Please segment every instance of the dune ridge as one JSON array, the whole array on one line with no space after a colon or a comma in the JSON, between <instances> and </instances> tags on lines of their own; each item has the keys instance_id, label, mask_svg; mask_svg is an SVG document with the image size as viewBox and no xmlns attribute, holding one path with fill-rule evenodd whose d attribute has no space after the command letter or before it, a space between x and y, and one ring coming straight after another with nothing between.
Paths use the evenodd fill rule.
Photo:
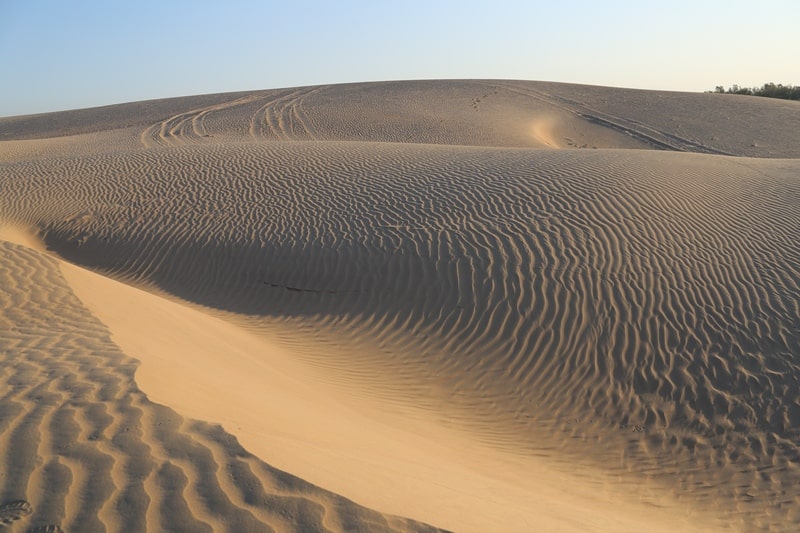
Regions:
<instances>
[{"instance_id":1,"label":"dune ridge","mask_svg":"<svg viewBox=\"0 0 800 533\"><path fill-rule=\"evenodd\" d=\"M798 105L721 97L514 81L396 82L299 88L219 97L180 101L159 120L131 128L121 105L119 126L107 140L92 132L92 111L72 127L88 132L65 140L21 140L54 134L37 118L0 119L0 131L9 131L0 178L0 214L15 223L35 227L51 253L114 278L194 304L282 347L347 401L371 406L394 425L424 423L460 434L498 455L482 464L548 465L569 479L582 467L595 473L583 478L610 502L653 499L662 487L664 516L679 508L696 528L782 531L800 520L797 353L800 325L799 181L798 144L791 139L800 118ZM601 513L602 520L569 522L563 513L530 503L530 512L545 512L551 529L637 528ZM328 476L325 485L360 502L370 500L369 490ZM460 513L443 511L424 520L450 528ZM498 526L523 531L525 516ZM521 483L516 488L533 494L538 485ZM469 529L469 518L461 516L458 529Z\"/></svg>"}]
</instances>

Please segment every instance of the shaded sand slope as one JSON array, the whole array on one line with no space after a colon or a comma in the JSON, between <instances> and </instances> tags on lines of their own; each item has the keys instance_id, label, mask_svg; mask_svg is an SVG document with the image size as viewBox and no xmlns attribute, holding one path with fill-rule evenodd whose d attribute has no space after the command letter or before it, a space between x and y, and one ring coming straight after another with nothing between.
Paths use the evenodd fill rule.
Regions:
<instances>
[{"instance_id":1,"label":"shaded sand slope","mask_svg":"<svg viewBox=\"0 0 800 533\"><path fill-rule=\"evenodd\" d=\"M4 458L0 501L28 500L35 510L22 526L60 525L65 531L213 531L310 531L314 530L409 531L434 530L424 525L370 511L269 466L243 450L234 437L218 426L183 418L170 409L150 402L132 380L138 363L121 352L111 340L108 330L94 318L73 294L63 278L56 261L32 249L4 241L0 243L2 326L2 397L0 401L0 449Z\"/></svg>"},{"instance_id":2,"label":"shaded sand slope","mask_svg":"<svg viewBox=\"0 0 800 533\"><path fill-rule=\"evenodd\" d=\"M369 506L461 530L485 530L462 509L484 493L503 495L492 502L497 529L524 531L540 516L546 529L643 530L671 515L689 523L665 522L667 529L792 530L800 518L800 392L798 383L800 338L800 161L719 155L799 156L794 136L800 110L796 103L524 82L390 82L288 89L182 106L158 121L109 133L88 133L63 140L6 141L0 176L0 215L16 223L36 228L51 252L101 273L189 302L264 337L277 351L264 350L262 362L276 362L278 351L299 365L286 373L358 412L359 416L330 415L338 423L371 428L370 417L411 448L436 439L459 453L418 452L381 460L380 446L370 452L373 484L365 482L347 449L358 445L323 435L305 449L296 423L267 410L273 431L294 436L258 454L277 466ZM253 452L270 428L207 408L170 393L170 387L150 373L154 396L196 418L223 422ZM399 464L441 462L440 485L462 490L460 503L437 506L423 501L428 492L390 477ZM121 324L102 302L91 309L109 323ZM172 357L162 372L180 378L180 358ZM597 511L575 518L558 503ZM385 494L397 494L403 508L392 508ZM330 467L304 457L328 456ZM204 386L217 390L225 384L211 378ZM24 118L5 120L24 129Z\"/></svg>"}]
</instances>

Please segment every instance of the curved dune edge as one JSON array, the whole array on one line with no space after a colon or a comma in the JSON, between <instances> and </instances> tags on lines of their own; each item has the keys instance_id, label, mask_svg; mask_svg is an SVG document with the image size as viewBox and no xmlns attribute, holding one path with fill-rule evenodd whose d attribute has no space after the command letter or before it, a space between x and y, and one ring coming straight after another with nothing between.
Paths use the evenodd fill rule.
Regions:
<instances>
[{"instance_id":1,"label":"curved dune edge","mask_svg":"<svg viewBox=\"0 0 800 533\"><path fill-rule=\"evenodd\" d=\"M115 342L129 355L143 362L135 379L152 400L171 406L186 416L217 422L234 433L246 448L273 465L372 508L417 519L456 531L530 531L532 527L564 531L669 531L712 527L712 518L697 515L654 487L650 492L613 487L598 472L556 469L543 459L512 457L479 446L467 437L425 421L388 415L377 405L357 404L314 375L314 369L294 361L286 350L218 318L62 261L61 270L76 295L111 331Z\"/></svg>"},{"instance_id":2,"label":"curved dune edge","mask_svg":"<svg viewBox=\"0 0 800 533\"><path fill-rule=\"evenodd\" d=\"M0 226L0 452L0 525L15 531L228 531L279 532L302 531L439 531L429 525L367 509L266 464L242 448L237 439L217 425L187 418L145 396L133 379L139 363L122 352L110 337L108 329L80 302L63 277L59 261L43 251L40 241L28 231Z\"/></svg>"}]
</instances>

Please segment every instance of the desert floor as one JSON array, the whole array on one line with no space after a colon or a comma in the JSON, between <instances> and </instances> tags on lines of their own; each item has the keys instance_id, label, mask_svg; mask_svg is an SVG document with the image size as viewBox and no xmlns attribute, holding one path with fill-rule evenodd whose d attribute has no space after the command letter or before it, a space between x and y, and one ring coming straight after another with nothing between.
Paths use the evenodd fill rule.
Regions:
<instances>
[{"instance_id":1,"label":"desert floor","mask_svg":"<svg viewBox=\"0 0 800 533\"><path fill-rule=\"evenodd\" d=\"M185 97L39 115L0 118L0 521L15 531L566 531L795 531L800 520L800 103L745 96L659 92L539 82L467 80L367 83Z\"/></svg>"}]
</instances>

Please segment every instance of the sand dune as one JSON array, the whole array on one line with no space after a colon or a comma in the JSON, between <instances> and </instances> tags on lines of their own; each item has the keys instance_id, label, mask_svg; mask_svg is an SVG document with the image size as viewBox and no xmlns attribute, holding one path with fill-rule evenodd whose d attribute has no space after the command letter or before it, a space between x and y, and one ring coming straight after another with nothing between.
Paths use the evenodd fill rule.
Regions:
<instances>
[{"instance_id":1,"label":"sand dune","mask_svg":"<svg viewBox=\"0 0 800 533\"><path fill-rule=\"evenodd\" d=\"M800 161L800 106L794 102L514 81L432 81L339 85L195 97L0 120L0 215L11 228L4 231L3 354L8 394L3 400L4 501L27 501L32 507L31 524L59 524L71 529L211 529L341 530L426 529L422 522L457 531L604 530L793 530L800 518L800 396L797 355L800 348Z\"/></svg>"}]
</instances>

